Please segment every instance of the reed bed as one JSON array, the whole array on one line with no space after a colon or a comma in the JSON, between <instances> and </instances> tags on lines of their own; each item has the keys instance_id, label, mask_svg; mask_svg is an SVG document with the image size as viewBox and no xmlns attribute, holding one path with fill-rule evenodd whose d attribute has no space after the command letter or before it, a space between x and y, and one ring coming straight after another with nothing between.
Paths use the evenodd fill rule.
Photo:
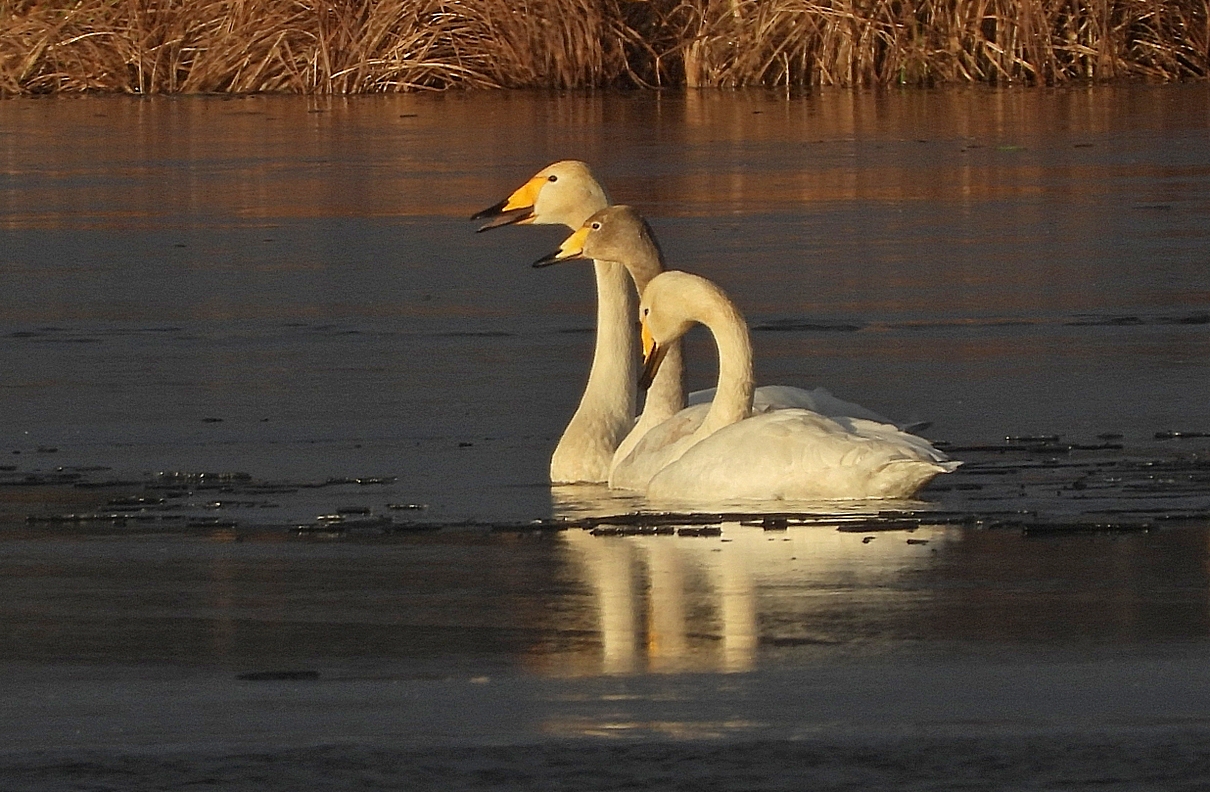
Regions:
<instances>
[{"instance_id":1,"label":"reed bed","mask_svg":"<svg viewBox=\"0 0 1210 792\"><path fill-rule=\"evenodd\" d=\"M615 86L860 86L972 82L1044 84L1129 77L1162 80L1204 79L1210 72L1210 0L71 0L0 0L0 93L9 95L93 91L140 94L230 92L354 93L501 87L577 88Z\"/></svg>"}]
</instances>

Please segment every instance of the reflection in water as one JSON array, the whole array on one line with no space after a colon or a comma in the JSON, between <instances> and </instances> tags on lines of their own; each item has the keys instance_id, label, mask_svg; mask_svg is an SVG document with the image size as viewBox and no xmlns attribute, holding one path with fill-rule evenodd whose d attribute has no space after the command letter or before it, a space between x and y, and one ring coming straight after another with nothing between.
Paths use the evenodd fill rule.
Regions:
<instances>
[{"instance_id":1,"label":"reflection in water","mask_svg":"<svg viewBox=\"0 0 1210 792\"><path fill-rule=\"evenodd\" d=\"M599 664L588 664L588 669L608 674L703 671L742 672L756 668L761 642L774 646L828 644L834 641L836 594L844 594L847 609L854 614L879 608L903 582L897 579L930 565L939 548L959 533L959 528L923 526L913 532L883 531L875 535L843 531L836 525L793 526L785 530L765 530L758 525L723 521L720 536L693 537L670 535L603 536L574 528L559 534L574 574L589 592L600 642ZM556 513L625 514L624 508L611 510L605 491L596 499L574 496L582 487L555 488ZM921 600L899 597L892 607L901 610L920 606Z\"/></svg>"},{"instance_id":2,"label":"reflection in water","mask_svg":"<svg viewBox=\"0 0 1210 792\"><path fill-rule=\"evenodd\" d=\"M583 532L568 532L567 541L571 554L583 571L583 578L594 595L598 616L598 628L603 649L600 669L606 673L633 673L638 671L638 619L634 577L635 563L633 546L628 543L596 543L591 535Z\"/></svg>"}]
</instances>

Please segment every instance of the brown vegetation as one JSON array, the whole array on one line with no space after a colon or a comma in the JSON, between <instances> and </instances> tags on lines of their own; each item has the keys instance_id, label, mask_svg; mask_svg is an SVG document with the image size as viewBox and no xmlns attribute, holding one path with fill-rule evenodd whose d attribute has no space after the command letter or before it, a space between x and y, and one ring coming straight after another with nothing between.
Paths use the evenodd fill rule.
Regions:
<instances>
[{"instance_id":1,"label":"brown vegetation","mask_svg":"<svg viewBox=\"0 0 1210 792\"><path fill-rule=\"evenodd\" d=\"M1049 84L1065 81L1137 77L1165 80L1203 78L1210 74L1210 0L0 0L0 94L99 91L138 93L235 92L360 93L460 87L520 87L833 85L930 84L979 81Z\"/></svg>"}]
</instances>

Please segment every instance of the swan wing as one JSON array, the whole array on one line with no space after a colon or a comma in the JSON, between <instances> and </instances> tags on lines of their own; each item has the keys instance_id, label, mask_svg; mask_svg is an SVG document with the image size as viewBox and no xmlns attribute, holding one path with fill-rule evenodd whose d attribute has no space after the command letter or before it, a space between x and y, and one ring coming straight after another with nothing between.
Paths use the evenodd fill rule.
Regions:
<instances>
[{"instance_id":1,"label":"swan wing","mask_svg":"<svg viewBox=\"0 0 1210 792\"><path fill-rule=\"evenodd\" d=\"M783 409L804 409L829 417L852 417L890 424L891 420L863 406L834 396L826 388L820 387L809 390L792 386L779 385L757 387L754 392L752 413L757 414ZM693 391L688 398L688 404L710 403L714 399L715 388Z\"/></svg>"},{"instance_id":2,"label":"swan wing","mask_svg":"<svg viewBox=\"0 0 1210 792\"><path fill-rule=\"evenodd\" d=\"M656 473L679 457L689 445L692 436L702 423L709 410L710 404L699 404L682 410L646 432L626 458L615 463L610 476L609 487L617 489L643 490Z\"/></svg>"}]
</instances>

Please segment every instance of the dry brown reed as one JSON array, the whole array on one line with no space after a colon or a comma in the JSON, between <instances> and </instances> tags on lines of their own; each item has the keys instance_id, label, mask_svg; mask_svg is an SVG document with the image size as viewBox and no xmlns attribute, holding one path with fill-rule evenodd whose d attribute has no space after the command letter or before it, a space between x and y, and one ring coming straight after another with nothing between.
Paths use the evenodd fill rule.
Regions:
<instances>
[{"instance_id":1,"label":"dry brown reed","mask_svg":"<svg viewBox=\"0 0 1210 792\"><path fill-rule=\"evenodd\" d=\"M1050 84L1066 81L1140 77L1169 81L1210 76L1210 0L0 0L0 94L94 91L138 93L243 92L356 93L469 87L594 87L618 85L756 86L928 84L971 82Z\"/></svg>"},{"instance_id":2,"label":"dry brown reed","mask_svg":"<svg viewBox=\"0 0 1210 792\"><path fill-rule=\"evenodd\" d=\"M1141 77L1165 80L1203 78L1210 74L1210 4L1205 0L860 0L712 0L684 0L679 13L686 18L685 81L692 85L842 85L929 84L964 82L1051 84L1065 81Z\"/></svg>"}]
</instances>

